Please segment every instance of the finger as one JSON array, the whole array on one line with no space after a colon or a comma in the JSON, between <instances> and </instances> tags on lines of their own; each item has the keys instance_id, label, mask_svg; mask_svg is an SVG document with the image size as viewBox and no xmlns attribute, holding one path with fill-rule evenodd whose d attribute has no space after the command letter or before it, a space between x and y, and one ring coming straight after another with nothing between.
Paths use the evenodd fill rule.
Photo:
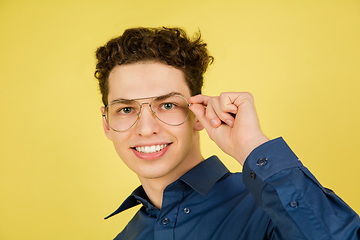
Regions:
<instances>
[{"instance_id":1,"label":"finger","mask_svg":"<svg viewBox=\"0 0 360 240\"><path fill-rule=\"evenodd\" d=\"M217 114L216 110L214 108L217 103L216 99L215 98L211 98L210 100L209 98L208 104L206 108L206 114L205 114L207 119L211 122L212 126L216 128L220 126L221 124L221 120Z\"/></svg>"},{"instance_id":2,"label":"finger","mask_svg":"<svg viewBox=\"0 0 360 240\"><path fill-rule=\"evenodd\" d=\"M201 95L197 95L189 98L188 101L189 103L194 104L201 104L205 106L207 106L209 99L211 99L211 97L209 96L203 95L199 94Z\"/></svg>"},{"instance_id":3,"label":"finger","mask_svg":"<svg viewBox=\"0 0 360 240\"><path fill-rule=\"evenodd\" d=\"M232 93L223 93L219 95L220 102L220 106L222 110L222 111L234 114L236 115L238 110L238 107L233 103L236 101L236 97L234 97L239 95L232 95Z\"/></svg>"},{"instance_id":4,"label":"finger","mask_svg":"<svg viewBox=\"0 0 360 240\"><path fill-rule=\"evenodd\" d=\"M210 121L206 118L206 108L201 104L192 104L189 108L195 115L197 118L202 124L209 134L212 129L213 128Z\"/></svg>"},{"instance_id":5,"label":"finger","mask_svg":"<svg viewBox=\"0 0 360 240\"><path fill-rule=\"evenodd\" d=\"M227 92L220 94L220 96L221 100L227 103L231 103L236 106L238 107L242 104L246 102L253 102L253 97L251 93L247 92Z\"/></svg>"},{"instance_id":6,"label":"finger","mask_svg":"<svg viewBox=\"0 0 360 240\"><path fill-rule=\"evenodd\" d=\"M217 127L221 125L221 121L216 115L214 110L210 108L207 108L209 102L214 98L209 96L203 95L197 95L190 98L189 97L189 102L192 104L200 104L204 106L205 108L205 112L204 117L206 117L208 122L209 121L212 125L213 127Z\"/></svg>"},{"instance_id":7,"label":"finger","mask_svg":"<svg viewBox=\"0 0 360 240\"><path fill-rule=\"evenodd\" d=\"M220 123L224 123L232 127L234 124L235 119L233 113L235 113L236 115L237 109L235 106L236 109L230 107L224 107L224 103L222 103L219 97L214 97L216 98L211 98L208 102L207 108L207 112L209 112L209 118L214 119L214 127L218 127L219 123L215 122L218 118L221 122ZM214 115L216 115L216 119Z\"/></svg>"}]
</instances>

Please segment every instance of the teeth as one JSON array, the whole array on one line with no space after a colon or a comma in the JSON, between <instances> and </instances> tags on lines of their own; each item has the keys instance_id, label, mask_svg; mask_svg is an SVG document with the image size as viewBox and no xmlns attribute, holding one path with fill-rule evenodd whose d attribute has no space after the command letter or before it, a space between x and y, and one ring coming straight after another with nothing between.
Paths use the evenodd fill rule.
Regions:
<instances>
[{"instance_id":1,"label":"teeth","mask_svg":"<svg viewBox=\"0 0 360 240\"><path fill-rule=\"evenodd\" d=\"M147 146L135 147L135 148L138 152L145 153L154 153L159 151L163 149L169 145L167 144L163 144L161 145L157 145Z\"/></svg>"}]
</instances>

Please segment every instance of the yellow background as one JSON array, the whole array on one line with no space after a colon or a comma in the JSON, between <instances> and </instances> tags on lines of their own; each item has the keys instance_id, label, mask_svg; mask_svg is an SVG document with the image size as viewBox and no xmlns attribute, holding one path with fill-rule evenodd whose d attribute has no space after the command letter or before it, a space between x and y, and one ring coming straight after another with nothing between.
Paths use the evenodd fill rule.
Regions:
<instances>
[{"instance_id":1,"label":"yellow background","mask_svg":"<svg viewBox=\"0 0 360 240\"><path fill-rule=\"evenodd\" d=\"M191 34L200 29L216 61L206 75L204 93L212 95L225 91L249 91L254 94L263 130L271 139L282 135L302 161L317 177L324 186L331 188L355 210L360 213L359 169L360 165L359 142L360 128L360 2L356 0L275 0L271 1L227 0L166 0L160 1L138 0L95 1L87 0L56 0L52 1L0 0L0 59L1 95L0 134L0 240L28 239L33 240L95 239L111 239L121 230L137 209L130 210L106 221L102 218L114 211L139 183L135 175L126 168L103 133L100 110L101 103L96 81L93 76L95 62L94 51L108 40L122 33L125 28L140 26L182 26ZM232 171L240 171L241 167L233 160L221 153L202 132L202 150L205 157L218 154Z\"/></svg>"}]
</instances>

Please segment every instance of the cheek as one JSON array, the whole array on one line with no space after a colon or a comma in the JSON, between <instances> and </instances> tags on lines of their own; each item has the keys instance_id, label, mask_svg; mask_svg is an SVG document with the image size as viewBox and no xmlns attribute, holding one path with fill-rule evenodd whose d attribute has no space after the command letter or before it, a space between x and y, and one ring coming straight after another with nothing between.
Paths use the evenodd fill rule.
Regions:
<instances>
[{"instance_id":1,"label":"cheek","mask_svg":"<svg viewBox=\"0 0 360 240\"><path fill-rule=\"evenodd\" d=\"M177 129L176 130L176 134L178 141L182 144L187 145L191 145L192 141L193 133L193 126L192 121L188 121L182 125Z\"/></svg>"},{"instance_id":2,"label":"cheek","mask_svg":"<svg viewBox=\"0 0 360 240\"><path fill-rule=\"evenodd\" d=\"M125 153L127 148L128 150L129 148L128 140L130 137L130 132L129 130L125 132L120 132L120 133L112 131L111 135L113 144L119 156Z\"/></svg>"}]
</instances>

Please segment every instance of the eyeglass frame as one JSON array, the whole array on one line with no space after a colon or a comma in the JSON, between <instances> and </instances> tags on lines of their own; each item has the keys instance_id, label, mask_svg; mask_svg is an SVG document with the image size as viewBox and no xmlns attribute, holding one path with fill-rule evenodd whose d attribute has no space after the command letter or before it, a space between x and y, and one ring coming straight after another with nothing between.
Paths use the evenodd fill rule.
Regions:
<instances>
[{"instance_id":1,"label":"eyeglass frame","mask_svg":"<svg viewBox=\"0 0 360 240\"><path fill-rule=\"evenodd\" d=\"M104 117L107 124L113 131L118 132L124 132L128 130L132 127L137 123L141 116L142 110L142 108L144 104L148 104L151 111L151 114L154 116L163 123L168 125L171 126L179 126L185 123L187 120L189 116L189 110L185 119L182 123L178 124L170 124L165 122L159 118L153 110L151 106L152 102L156 99L160 97L165 97L178 96L183 98L187 104L188 107L191 106L191 103L188 103L187 99L181 94L177 92L171 92L171 93L163 95L142 98L130 99L119 99L112 102L104 107L104 113L101 115ZM128 128L122 131L116 130L110 126L106 114L108 107L109 106L115 103L121 102L122 101L133 101L137 103L140 107L139 114L138 112L137 117L133 124ZM147 102L141 104L136 100L145 100L148 99L152 99L149 103Z\"/></svg>"}]
</instances>

